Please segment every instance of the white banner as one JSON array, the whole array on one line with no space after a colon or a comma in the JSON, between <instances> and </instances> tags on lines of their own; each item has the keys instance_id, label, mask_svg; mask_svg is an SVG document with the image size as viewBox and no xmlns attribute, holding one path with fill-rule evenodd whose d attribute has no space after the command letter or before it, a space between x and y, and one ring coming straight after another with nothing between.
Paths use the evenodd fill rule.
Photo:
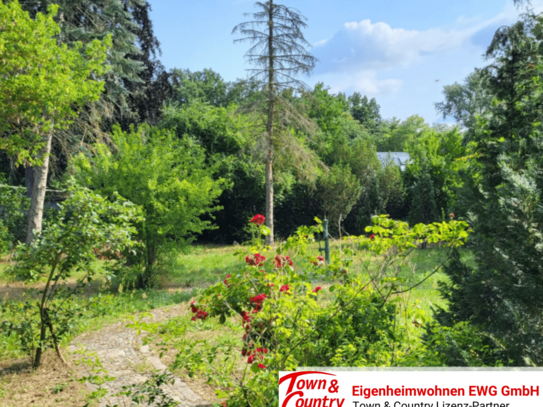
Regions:
<instances>
[{"instance_id":1,"label":"white banner","mask_svg":"<svg viewBox=\"0 0 543 407\"><path fill-rule=\"evenodd\" d=\"M543 407L543 370L535 369L507 370L503 369L489 370L415 370L400 369L377 370L355 371L314 371L280 372L279 387L280 407Z\"/></svg>"}]
</instances>

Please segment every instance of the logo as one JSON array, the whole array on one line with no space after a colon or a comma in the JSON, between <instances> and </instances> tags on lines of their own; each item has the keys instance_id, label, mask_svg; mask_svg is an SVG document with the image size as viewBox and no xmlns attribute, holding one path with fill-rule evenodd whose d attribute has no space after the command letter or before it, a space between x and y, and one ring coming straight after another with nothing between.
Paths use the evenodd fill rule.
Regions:
<instances>
[{"instance_id":1,"label":"logo","mask_svg":"<svg viewBox=\"0 0 543 407\"><path fill-rule=\"evenodd\" d=\"M312 371L308 372L304 372L282 373L279 382L281 407L342 407L345 401L345 398L340 398L338 394L339 388L338 381L335 374L323 372Z\"/></svg>"}]
</instances>

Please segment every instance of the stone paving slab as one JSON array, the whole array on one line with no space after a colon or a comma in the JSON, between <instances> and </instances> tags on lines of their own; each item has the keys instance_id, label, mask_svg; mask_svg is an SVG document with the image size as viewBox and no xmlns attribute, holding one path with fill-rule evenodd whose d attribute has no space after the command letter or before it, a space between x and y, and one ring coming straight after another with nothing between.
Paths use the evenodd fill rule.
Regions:
<instances>
[{"instance_id":1,"label":"stone paving slab","mask_svg":"<svg viewBox=\"0 0 543 407\"><path fill-rule=\"evenodd\" d=\"M126 327L126 321L108 326L98 331L87 333L74 340L68 349L72 353L82 348L86 351L96 354L109 376L116 377L113 381L109 382L102 386L108 390L108 394L112 395L122 391L122 387L144 382L151 377L152 372L144 372L142 366L150 366L161 373L167 370L166 366L161 362L159 358L153 355L148 346L142 346L142 340L135 330ZM176 377L172 385L163 386L164 392L174 400L180 403L180 407L211 407L212 404L202 399L187 386L180 378ZM180 306L158 309L149 312L153 317L152 321L160 321L176 314ZM110 405L130 406L128 400L124 397L120 398L109 396L100 401L99 407L106 407ZM89 375L89 368L81 364L77 367L82 375ZM92 391L96 390L97 386L87 383L87 387ZM71 355L76 361L79 355Z\"/></svg>"}]
</instances>

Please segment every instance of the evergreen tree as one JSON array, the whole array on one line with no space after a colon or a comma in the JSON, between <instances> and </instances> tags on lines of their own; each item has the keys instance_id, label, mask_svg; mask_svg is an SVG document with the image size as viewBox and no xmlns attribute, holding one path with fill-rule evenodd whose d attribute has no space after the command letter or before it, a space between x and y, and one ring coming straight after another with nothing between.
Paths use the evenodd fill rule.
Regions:
<instances>
[{"instance_id":1,"label":"evergreen tree","mask_svg":"<svg viewBox=\"0 0 543 407\"><path fill-rule=\"evenodd\" d=\"M274 0L254 3L259 11L248 15L253 20L237 25L232 32L243 36L235 42L248 42L253 45L246 54L246 59L255 67L249 70L252 80L260 84L265 95L266 121L265 139L266 145L265 161L266 165L266 224L272 232L267 237L267 244L274 245L274 197L273 182L274 148L280 135L290 134L290 129L281 129L280 121L290 121L287 116L294 117L295 113L284 94L285 90L295 88L299 89L305 87L303 83L295 78L300 74L309 74L313 69L317 60L306 50L311 45L305 40L302 30L306 27L305 18L298 10L274 3ZM287 114L280 117L283 112Z\"/></svg>"},{"instance_id":2,"label":"evergreen tree","mask_svg":"<svg viewBox=\"0 0 543 407\"><path fill-rule=\"evenodd\" d=\"M125 86L127 82L143 83L139 75L146 69L145 64L139 57L146 52L151 55L158 49L158 42L152 32L152 27L149 23L150 20L141 14L148 13L149 7L146 0L25 0L20 2L25 10L29 12L32 17L39 13L45 12L50 4L58 4L59 8L57 20L62 29L59 39L62 43L70 44L76 42L87 43L95 39L102 40L108 36L112 37L112 46L108 55L109 71L105 77L105 99L114 104L120 113L127 114L129 110L126 99L129 93ZM134 11L139 13L139 25L133 15ZM148 48L143 50L138 47L137 42Z\"/></svg>"},{"instance_id":3,"label":"evergreen tree","mask_svg":"<svg viewBox=\"0 0 543 407\"><path fill-rule=\"evenodd\" d=\"M475 144L465 195L471 215L469 220L475 232L470 240L474 258L467 264L458 253L446 270L451 282L441 286L443 294L449 301L448 309L438 309L437 316L441 324L450 326L459 321L468 321L478 329L495 352L494 357L507 364L510 360L514 365L541 365L543 361L543 269L542 257L543 251L543 132L541 125L543 113L543 85L539 78L543 75L543 17L533 17L498 30L486 54L495 60L484 72L489 93L494 97L489 117L480 118L478 124L470 130L471 140Z\"/></svg>"},{"instance_id":4,"label":"evergreen tree","mask_svg":"<svg viewBox=\"0 0 543 407\"><path fill-rule=\"evenodd\" d=\"M59 160L67 162L66 157L76 148L93 139L103 139L108 137L104 130L110 130L113 123L120 122L124 127L146 120L155 123L165 98L173 96L173 89L169 77L155 57L160 45L154 36L149 16L150 6L146 0L54 0L60 8L56 19L60 26L59 42L70 45L80 43L86 44L97 39L111 38L111 48L107 54L109 69L102 77L105 83L104 91L100 99L92 103L87 103L71 126L57 129L53 134L49 149L53 162ZM25 181L29 197L34 195L33 186L38 185L46 186L49 176L49 168L40 167L32 168L27 161L25 172ZM39 194L40 198L32 201L28 219L28 231L34 230L41 222L39 218L44 206L45 192ZM34 17L46 9L54 1L50 0L26 0L21 5ZM33 234L28 232L27 242L33 241Z\"/></svg>"},{"instance_id":5,"label":"evergreen tree","mask_svg":"<svg viewBox=\"0 0 543 407\"><path fill-rule=\"evenodd\" d=\"M372 224L372 217L382 214L384 211L384 207L382 199L382 195L380 189L378 173L377 171L367 173L359 199L352 211L357 216L350 220L346 224L349 232L359 235L365 233L365 227Z\"/></svg>"},{"instance_id":6,"label":"evergreen tree","mask_svg":"<svg viewBox=\"0 0 543 407\"><path fill-rule=\"evenodd\" d=\"M427 224L438 221L440 217L437 207L435 193L431 175L430 174L427 159L422 162L421 172L417 177L411 193L411 206L408 218L410 225L415 225L421 223Z\"/></svg>"},{"instance_id":7,"label":"evergreen tree","mask_svg":"<svg viewBox=\"0 0 543 407\"><path fill-rule=\"evenodd\" d=\"M150 18L151 6L148 1L133 1L130 5L126 0L125 9L130 10L131 18L130 31L136 38L137 49L125 55L125 59L141 64L142 68L136 77L130 77L123 79L124 88L128 92L127 102L130 115L117 115L113 122L118 121L126 131L131 124L157 124L162 116L162 110L166 102L174 98L180 81L176 72L167 72L158 58L161 53L159 40L155 37L152 21Z\"/></svg>"}]
</instances>

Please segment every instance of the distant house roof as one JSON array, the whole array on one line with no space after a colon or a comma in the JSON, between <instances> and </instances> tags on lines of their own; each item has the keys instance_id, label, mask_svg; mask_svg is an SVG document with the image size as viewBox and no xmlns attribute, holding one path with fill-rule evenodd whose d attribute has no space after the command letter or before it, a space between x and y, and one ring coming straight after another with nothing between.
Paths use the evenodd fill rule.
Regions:
<instances>
[{"instance_id":1,"label":"distant house roof","mask_svg":"<svg viewBox=\"0 0 543 407\"><path fill-rule=\"evenodd\" d=\"M387 164L390 161L399 166L402 172L406 169L406 166L410 159L409 153L403 152L377 152L377 155L383 166Z\"/></svg>"}]
</instances>

